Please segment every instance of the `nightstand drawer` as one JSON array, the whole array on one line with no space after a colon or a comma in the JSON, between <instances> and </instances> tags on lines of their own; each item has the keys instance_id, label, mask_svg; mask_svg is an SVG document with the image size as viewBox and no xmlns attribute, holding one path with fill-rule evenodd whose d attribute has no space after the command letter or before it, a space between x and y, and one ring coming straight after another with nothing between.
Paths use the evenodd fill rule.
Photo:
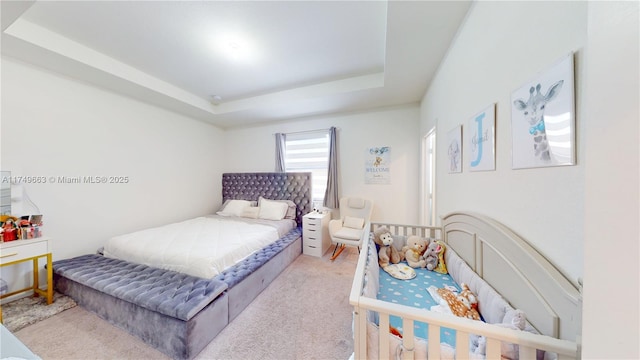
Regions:
<instances>
[{"instance_id":1,"label":"nightstand drawer","mask_svg":"<svg viewBox=\"0 0 640 360\"><path fill-rule=\"evenodd\" d=\"M40 242L31 243L27 244L20 244L20 246L3 247L0 253L0 265L1 265L24 259L46 254L48 252L47 243L45 240ZM26 240L15 240L15 242L20 242Z\"/></svg>"},{"instance_id":2,"label":"nightstand drawer","mask_svg":"<svg viewBox=\"0 0 640 360\"><path fill-rule=\"evenodd\" d=\"M304 227L303 230L303 236L306 237L320 236L321 238L323 230L322 227L314 228L310 228Z\"/></svg>"},{"instance_id":3,"label":"nightstand drawer","mask_svg":"<svg viewBox=\"0 0 640 360\"><path fill-rule=\"evenodd\" d=\"M316 247L321 247L322 245L322 236L320 233L319 236L311 235L313 236L307 236L304 238L305 244L306 245L308 245Z\"/></svg>"},{"instance_id":4,"label":"nightstand drawer","mask_svg":"<svg viewBox=\"0 0 640 360\"><path fill-rule=\"evenodd\" d=\"M322 218L304 218L304 227L321 227L322 225Z\"/></svg>"},{"instance_id":5,"label":"nightstand drawer","mask_svg":"<svg viewBox=\"0 0 640 360\"><path fill-rule=\"evenodd\" d=\"M324 253L323 247L319 246L314 246L306 244L303 247L303 254L317 257L321 257Z\"/></svg>"}]
</instances>

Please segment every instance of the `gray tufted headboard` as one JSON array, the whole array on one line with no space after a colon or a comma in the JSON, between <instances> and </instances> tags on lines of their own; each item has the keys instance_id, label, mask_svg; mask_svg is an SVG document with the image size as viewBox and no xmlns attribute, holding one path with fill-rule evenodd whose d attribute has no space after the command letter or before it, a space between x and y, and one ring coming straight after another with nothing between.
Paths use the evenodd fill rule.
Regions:
<instances>
[{"instance_id":1,"label":"gray tufted headboard","mask_svg":"<svg viewBox=\"0 0 640 360\"><path fill-rule=\"evenodd\" d=\"M299 227L302 223L302 217L312 211L311 182L311 172L290 172L286 173L276 172L272 173L268 172L257 172L255 173L223 173L222 178L222 198L223 204L227 199L256 200L261 196L267 199L280 200L292 200L297 206L296 220Z\"/></svg>"}]
</instances>

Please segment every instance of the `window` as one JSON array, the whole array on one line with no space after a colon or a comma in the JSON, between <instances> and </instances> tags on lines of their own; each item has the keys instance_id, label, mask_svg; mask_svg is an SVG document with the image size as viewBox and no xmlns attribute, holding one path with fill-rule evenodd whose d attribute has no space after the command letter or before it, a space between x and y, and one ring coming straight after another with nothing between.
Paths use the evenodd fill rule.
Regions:
<instances>
[{"instance_id":1,"label":"window","mask_svg":"<svg viewBox=\"0 0 640 360\"><path fill-rule=\"evenodd\" d=\"M326 189L327 183L329 156L329 132L326 130L315 131L286 134L285 147L285 172L312 172L312 200L315 206L322 206Z\"/></svg>"}]
</instances>

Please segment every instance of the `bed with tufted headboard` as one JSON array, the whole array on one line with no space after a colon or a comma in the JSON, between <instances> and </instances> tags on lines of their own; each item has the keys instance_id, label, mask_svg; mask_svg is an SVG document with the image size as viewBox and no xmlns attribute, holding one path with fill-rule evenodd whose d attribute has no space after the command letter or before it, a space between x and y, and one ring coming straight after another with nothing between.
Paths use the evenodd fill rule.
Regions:
<instances>
[{"instance_id":1,"label":"bed with tufted headboard","mask_svg":"<svg viewBox=\"0 0 640 360\"><path fill-rule=\"evenodd\" d=\"M53 262L56 290L72 297L82 306L115 325L124 329L173 358L190 359L194 357L289 265L302 253L302 217L311 210L311 173L224 173L222 177L222 192L223 204L229 200L262 201L284 201L295 204L296 225L287 233L212 277L202 277L149 265L96 254L85 255Z\"/></svg>"},{"instance_id":2,"label":"bed with tufted headboard","mask_svg":"<svg viewBox=\"0 0 640 360\"><path fill-rule=\"evenodd\" d=\"M224 173L222 176L222 192L223 202L231 199L235 199L255 201L262 197L267 199L280 200L291 200L297 205L296 216L297 226L301 226L303 216L312 211L313 205L311 199L311 174L304 172L289 172L287 173Z\"/></svg>"}]
</instances>

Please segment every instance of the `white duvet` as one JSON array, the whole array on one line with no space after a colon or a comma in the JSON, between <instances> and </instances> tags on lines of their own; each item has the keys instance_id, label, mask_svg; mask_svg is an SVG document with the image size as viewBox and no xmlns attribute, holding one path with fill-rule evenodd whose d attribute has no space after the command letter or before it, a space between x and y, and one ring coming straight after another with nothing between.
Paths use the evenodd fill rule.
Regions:
<instances>
[{"instance_id":1,"label":"white duvet","mask_svg":"<svg viewBox=\"0 0 640 360\"><path fill-rule=\"evenodd\" d=\"M258 250L276 241L279 237L278 230L274 227L262 224L256 224L213 217L201 217L181 222L144 230L112 238L107 243L104 248L104 256L179 272L203 278L211 278Z\"/></svg>"}]
</instances>

